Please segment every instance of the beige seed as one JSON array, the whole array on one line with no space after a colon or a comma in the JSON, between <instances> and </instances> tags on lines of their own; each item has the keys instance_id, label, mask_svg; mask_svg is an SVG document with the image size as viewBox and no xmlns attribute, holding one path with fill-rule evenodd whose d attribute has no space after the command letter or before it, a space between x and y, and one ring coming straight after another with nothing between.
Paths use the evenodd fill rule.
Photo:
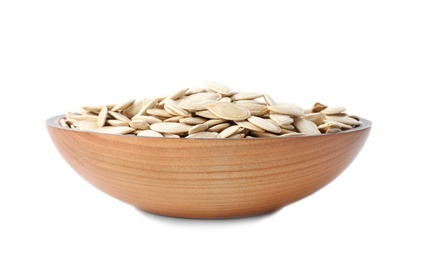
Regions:
<instances>
[{"instance_id":1,"label":"beige seed","mask_svg":"<svg viewBox=\"0 0 429 260\"><path fill-rule=\"evenodd\" d=\"M173 134L165 133L164 132L163 137L168 138L180 138L180 136L176 134Z\"/></svg>"},{"instance_id":2,"label":"beige seed","mask_svg":"<svg viewBox=\"0 0 429 260\"><path fill-rule=\"evenodd\" d=\"M314 113L310 112L312 113L307 113L303 118L306 120L311 121L317 125L318 125L322 124L325 118L325 114L318 112L319 113Z\"/></svg>"},{"instance_id":3,"label":"beige seed","mask_svg":"<svg viewBox=\"0 0 429 260\"><path fill-rule=\"evenodd\" d=\"M145 121L149 124L157 123L161 123L162 121L162 120L156 117L152 116L137 116L133 117L133 120L141 120Z\"/></svg>"},{"instance_id":4,"label":"beige seed","mask_svg":"<svg viewBox=\"0 0 429 260\"><path fill-rule=\"evenodd\" d=\"M246 108L250 111L251 115L256 116L263 116L268 113L268 111L265 104L260 104L260 103L253 100L252 101L246 100L241 100L233 102L241 106Z\"/></svg>"},{"instance_id":5,"label":"beige seed","mask_svg":"<svg viewBox=\"0 0 429 260\"><path fill-rule=\"evenodd\" d=\"M232 135L227 138L230 139L236 139L245 138L246 136L246 134L244 133L238 133L233 135Z\"/></svg>"},{"instance_id":6,"label":"beige seed","mask_svg":"<svg viewBox=\"0 0 429 260\"><path fill-rule=\"evenodd\" d=\"M151 130L143 130L139 132L138 132L137 136L146 137L164 137L161 133Z\"/></svg>"},{"instance_id":7,"label":"beige seed","mask_svg":"<svg viewBox=\"0 0 429 260\"><path fill-rule=\"evenodd\" d=\"M299 132L309 135L316 135L321 134L316 124L311 121L306 120L301 118L295 118L294 123L294 125Z\"/></svg>"},{"instance_id":8,"label":"beige seed","mask_svg":"<svg viewBox=\"0 0 429 260\"><path fill-rule=\"evenodd\" d=\"M271 106L276 105L276 103L269 95L265 93L263 96L266 103L266 104Z\"/></svg>"},{"instance_id":9,"label":"beige seed","mask_svg":"<svg viewBox=\"0 0 429 260\"><path fill-rule=\"evenodd\" d=\"M175 116L168 118L164 119L163 123L164 122L180 122L181 119L186 118L182 116Z\"/></svg>"},{"instance_id":10,"label":"beige seed","mask_svg":"<svg viewBox=\"0 0 429 260\"><path fill-rule=\"evenodd\" d=\"M133 118L143 107L145 105L151 101L150 99L145 99L137 101L131 105L127 108L123 110L123 114L130 118Z\"/></svg>"},{"instance_id":11,"label":"beige seed","mask_svg":"<svg viewBox=\"0 0 429 260\"><path fill-rule=\"evenodd\" d=\"M149 101L135 114L135 116L139 116L144 115L147 113L147 110L151 109L155 107L156 107L157 103L157 99L153 99Z\"/></svg>"},{"instance_id":12,"label":"beige seed","mask_svg":"<svg viewBox=\"0 0 429 260\"><path fill-rule=\"evenodd\" d=\"M84 111L96 113L99 113L104 106L84 106L80 108Z\"/></svg>"},{"instance_id":13,"label":"beige seed","mask_svg":"<svg viewBox=\"0 0 429 260\"><path fill-rule=\"evenodd\" d=\"M185 95L188 95L186 96L198 93L205 92L207 91L207 89L203 87L197 87L193 88L189 88L186 92Z\"/></svg>"},{"instance_id":14,"label":"beige seed","mask_svg":"<svg viewBox=\"0 0 429 260\"><path fill-rule=\"evenodd\" d=\"M65 115L67 120L80 120L82 119L82 115L77 114L69 112L68 111Z\"/></svg>"},{"instance_id":15,"label":"beige seed","mask_svg":"<svg viewBox=\"0 0 429 260\"><path fill-rule=\"evenodd\" d=\"M220 99L219 102L232 102L231 98L229 97L224 97Z\"/></svg>"},{"instance_id":16,"label":"beige seed","mask_svg":"<svg viewBox=\"0 0 429 260\"><path fill-rule=\"evenodd\" d=\"M112 108L111 111L120 111L125 109L132 105L136 100L134 99L132 100L127 101L120 103L119 103Z\"/></svg>"},{"instance_id":17,"label":"beige seed","mask_svg":"<svg viewBox=\"0 0 429 260\"><path fill-rule=\"evenodd\" d=\"M218 134L217 132L211 132L203 131L205 132L200 132L192 134L187 136L186 138L195 138L200 139L200 138L204 139L208 139L217 138Z\"/></svg>"},{"instance_id":18,"label":"beige seed","mask_svg":"<svg viewBox=\"0 0 429 260\"><path fill-rule=\"evenodd\" d=\"M170 114L182 116L189 116L190 114L189 112L179 107L178 103L175 101L171 99L167 99L169 100L165 100L165 102L164 109L168 111Z\"/></svg>"},{"instance_id":19,"label":"beige seed","mask_svg":"<svg viewBox=\"0 0 429 260\"><path fill-rule=\"evenodd\" d=\"M203 124L204 123L208 120L200 117L185 117L187 118L183 118L178 121L181 123L191 125Z\"/></svg>"},{"instance_id":20,"label":"beige seed","mask_svg":"<svg viewBox=\"0 0 429 260\"><path fill-rule=\"evenodd\" d=\"M159 105L164 105L167 100L176 100L183 96L188 90L188 88L184 88L186 89L183 89L169 95L161 101L160 100Z\"/></svg>"},{"instance_id":21,"label":"beige seed","mask_svg":"<svg viewBox=\"0 0 429 260\"><path fill-rule=\"evenodd\" d=\"M199 125L195 125L191 127L188 131L189 136L191 134L193 134L199 132L206 131L208 128L209 127L205 124L197 124Z\"/></svg>"},{"instance_id":22,"label":"beige seed","mask_svg":"<svg viewBox=\"0 0 429 260\"><path fill-rule=\"evenodd\" d=\"M246 129L250 130L254 132L264 132L265 130L253 124L248 121L234 121L236 124Z\"/></svg>"},{"instance_id":23,"label":"beige seed","mask_svg":"<svg viewBox=\"0 0 429 260\"><path fill-rule=\"evenodd\" d=\"M343 131L339 128L331 128L327 130L326 133L327 134L338 133Z\"/></svg>"},{"instance_id":24,"label":"beige seed","mask_svg":"<svg viewBox=\"0 0 429 260\"><path fill-rule=\"evenodd\" d=\"M282 104L272 105L273 106L268 105L267 108L269 110L275 113L287 115L295 117L303 116L305 115L304 110L300 107L294 104L288 103L280 103Z\"/></svg>"},{"instance_id":25,"label":"beige seed","mask_svg":"<svg viewBox=\"0 0 429 260\"><path fill-rule=\"evenodd\" d=\"M161 117L163 117L168 118L174 116L166 111L167 110L157 108L147 109L147 114L154 116Z\"/></svg>"},{"instance_id":26,"label":"beige seed","mask_svg":"<svg viewBox=\"0 0 429 260\"><path fill-rule=\"evenodd\" d=\"M203 124L205 124L209 127L211 127L218 124L224 123L228 120L220 119L211 119L207 121Z\"/></svg>"},{"instance_id":27,"label":"beige seed","mask_svg":"<svg viewBox=\"0 0 429 260\"><path fill-rule=\"evenodd\" d=\"M204 118L213 119L222 119L219 116L215 115L211 112L207 110L202 110L204 111L200 111L196 112L196 116L197 115Z\"/></svg>"},{"instance_id":28,"label":"beige seed","mask_svg":"<svg viewBox=\"0 0 429 260\"><path fill-rule=\"evenodd\" d=\"M162 123L157 123L150 125L150 129L161 133L170 133L175 134L188 132L191 127L192 126L184 124L172 122L164 122Z\"/></svg>"},{"instance_id":29,"label":"beige seed","mask_svg":"<svg viewBox=\"0 0 429 260\"><path fill-rule=\"evenodd\" d=\"M132 121L129 118L122 114L117 112L112 111L108 111L109 116L110 115L114 118L118 120L120 120L128 123Z\"/></svg>"},{"instance_id":30,"label":"beige seed","mask_svg":"<svg viewBox=\"0 0 429 260\"><path fill-rule=\"evenodd\" d=\"M326 124L330 125L332 129L334 126L335 128L346 129L352 129L353 127L353 126L336 121L332 120L325 120L322 122L324 123L319 126Z\"/></svg>"},{"instance_id":31,"label":"beige seed","mask_svg":"<svg viewBox=\"0 0 429 260\"><path fill-rule=\"evenodd\" d=\"M226 128L219 133L218 138L227 138L239 132L239 130L240 130L244 129L240 126L238 125L233 125L227 128Z\"/></svg>"},{"instance_id":32,"label":"beige seed","mask_svg":"<svg viewBox=\"0 0 429 260\"><path fill-rule=\"evenodd\" d=\"M208 89L223 95L225 95L227 96L231 94L231 92L230 88L222 84L215 82L210 81L206 81L205 83L205 87Z\"/></svg>"},{"instance_id":33,"label":"beige seed","mask_svg":"<svg viewBox=\"0 0 429 260\"><path fill-rule=\"evenodd\" d=\"M209 92L202 92L185 97L179 104L179 107L186 110L191 111L198 111L205 110L207 105L221 99L221 95L217 93Z\"/></svg>"},{"instance_id":34,"label":"beige seed","mask_svg":"<svg viewBox=\"0 0 429 260\"><path fill-rule=\"evenodd\" d=\"M289 125L294 121L291 117L287 115L277 114L270 114L269 116L275 123L281 127Z\"/></svg>"},{"instance_id":35,"label":"beige seed","mask_svg":"<svg viewBox=\"0 0 429 260\"><path fill-rule=\"evenodd\" d=\"M279 133L281 132L281 128L277 125L265 119L259 117L253 116L247 119L249 122L257 126L258 127L270 132L275 133Z\"/></svg>"},{"instance_id":36,"label":"beige seed","mask_svg":"<svg viewBox=\"0 0 429 260\"><path fill-rule=\"evenodd\" d=\"M233 100L251 100L256 99L264 96L260 93L253 93L239 92L239 93L232 95L231 98Z\"/></svg>"},{"instance_id":37,"label":"beige seed","mask_svg":"<svg viewBox=\"0 0 429 260\"><path fill-rule=\"evenodd\" d=\"M131 127L139 130L145 130L149 129L149 125L150 126L146 121L142 120L135 119L133 120L129 123L130 128Z\"/></svg>"},{"instance_id":38,"label":"beige seed","mask_svg":"<svg viewBox=\"0 0 429 260\"><path fill-rule=\"evenodd\" d=\"M345 109L347 108L340 106L336 107L328 107L322 110L321 113L325 114L326 115L333 115L342 113L347 110Z\"/></svg>"},{"instance_id":39,"label":"beige seed","mask_svg":"<svg viewBox=\"0 0 429 260\"><path fill-rule=\"evenodd\" d=\"M339 122L345 124L355 126L363 124L359 121L353 118L346 116L326 116L327 121L328 120L331 120Z\"/></svg>"},{"instance_id":40,"label":"beige seed","mask_svg":"<svg viewBox=\"0 0 429 260\"><path fill-rule=\"evenodd\" d=\"M132 132L136 130L135 129L130 127L121 126L117 127L113 126L104 126L106 127L102 127L95 130L96 132L110 134L127 134Z\"/></svg>"},{"instance_id":41,"label":"beige seed","mask_svg":"<svg viewBox=\"0 0 429 260\"><path fill-rule=\"evenodd\" d=\"M129 123L124 122L124 121L113 119L108 119L110 120L106 120L106 124L112 126L129 126Z\"/></svg>"},{"instance_id":42,"label":"beige seed","mask_svg":"<svg viewBox=\"0 0 429 260\"><path fill-rule=\"evenodd\" d=\"M215 115L223 119L230 120L234 120L239 121L244 120L250 117L251 115L250 111L246 108L241 106L234 103L216 102L208 105L207 104L207 109Z\"/></svg>"},{"instance_id":43,"label":"beige seed","mask_svg":"<svg viewBox=\"0 0 429 260\"><path fill-rule=\"evenodd\" d=\"M84 115L83 113L80 119L80 120L87 121L97 122L98 118L98 115L95 115L91 113L89 114L85 113Z\"/></svg>"},{"instance_id":44,"label":"beige seed","mask_svg":"<svg viewBox=\"0 0 429 260\"><path fill-rule=\"evenodd\" d=\"M220 123L222 124L218 124L213 126L209 128L208 129L209 132L220 132L227 128L232 124L229 123Z\"/></svg>"},{"instance_id":45,"label":"beige seed","mask_svg":"<svg viewBox=\"0 0 429 260\"><path fill-rule=\"evenodd\" d=\"M281 137L285 137L300 136L304 136L306 135L302 133L292 132L290 133L286 133L278 136Z\"/></svg>"},{"instance_id":46,"label":"beige seed","mask_svg":"<svg viewBox=\"0 0 429 260\"><path fill-rule=\"evenodd\" d=\"M59 121L61 126L66 128L70 128L70 126L69 126L64 118L61 118L63 119L59 119L61 120Z\"/></svg>"},{"instance_id":47,"label":"beige seed","mask_svg":"<svg viewBox=\"0 0 429 260\"><path fill-rule=\"evenodd\" d=\"M108 113L108 109L105 105L100 111L98 115L97 124L99 127L103 127L105 125Z\"/></svg>"},{"instance_id":48,"label":"beige seed","mask_svg":"<svg viewBox=\"0 0 429 260\"><path fill-rule=\"evenodd\" d=\"M77 121L76 123L75 121L73 125L77 128L75 129L86 131L93 131L99 128L99 127L96 122L90 121Z\"/></svg>"}]
</instances>

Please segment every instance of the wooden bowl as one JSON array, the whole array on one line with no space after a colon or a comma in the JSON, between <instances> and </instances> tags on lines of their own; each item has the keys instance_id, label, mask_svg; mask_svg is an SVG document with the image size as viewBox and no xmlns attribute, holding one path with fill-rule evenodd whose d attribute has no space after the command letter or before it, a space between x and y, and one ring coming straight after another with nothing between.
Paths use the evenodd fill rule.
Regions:
<instances>
[{"instance_id":1,"label":"wooden bowl","mask_svg":"<svg viewBox=\"0 0 429 260\"><path fill-rule=\"evenodd\" d=\"M112 196L141 210L161 215L188 218L235 218L269 213L312 194L328 184L350 165L363 146L370 132L371 122L362 118L363 125L348 131L334 134L277 138L231 139L191 139L159 138L114 135L80 131L62 128L58 123L61 115L48 119L46 123L50 136L58 151L76 172L94 186Z\"/></svg>"}]
</instances>

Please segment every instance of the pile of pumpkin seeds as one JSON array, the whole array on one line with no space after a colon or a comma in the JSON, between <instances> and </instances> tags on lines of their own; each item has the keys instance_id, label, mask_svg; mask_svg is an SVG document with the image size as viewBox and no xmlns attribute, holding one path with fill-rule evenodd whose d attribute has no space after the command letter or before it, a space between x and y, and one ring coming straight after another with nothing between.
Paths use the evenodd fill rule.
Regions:
<instances>
[{"instance_id":1,"label":"pile of pumpkin seeds","mask_svg":"<svg viewBox=\"0 0 429 260\"><path fill-rule=\"evenodd\" d=\"M151 99L131 100L116 104L101 106L84 106L79 113L68 113L60 121L61 126L78 130L91 131L102 133L151 137L184 138L244 138L281 137L301 135L315 135L336 133L349 130L362 124L357 116L347 115L345 107L329 107L320 103L315 103L312 108L304 109L294 104L276 102L267 93L253 93L232 91L228 86L214 82L206 82L203 88L186 88L170 94Z\"/></svg>"}]
</instances>

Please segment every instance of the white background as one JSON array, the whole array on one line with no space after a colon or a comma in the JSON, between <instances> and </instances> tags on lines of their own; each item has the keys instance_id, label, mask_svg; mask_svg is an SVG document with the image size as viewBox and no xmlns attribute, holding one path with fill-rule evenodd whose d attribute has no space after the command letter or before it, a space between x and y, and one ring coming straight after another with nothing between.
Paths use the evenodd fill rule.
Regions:
<instances>
[{"instance_id":1,"label":"white background","mask_svg":"<svg viewBox=\"0 0 429 260\"><path fill-rule=\"evenodd\" d=\"M429 9L426 1L124 1L7 1L0 1L0 84L1 90L0 247L0 259L393 259L429 259L429 245L428 116L428 96L422 93L429 86ZM75 173L58 154L50 140L45 127L45 120L49 117L78 109L83 105L97 105L156 96L183 88L201 86L207 80L219 81L237 90L267 92L277 100L308 107L317 101L331 105L345 105L350 112L371 120L375 124L366 145L351 166L337 179L317 193L270 215L234 220L192 220L163 217L141 212L93 188Z\"/></svg>"}]
</instances>

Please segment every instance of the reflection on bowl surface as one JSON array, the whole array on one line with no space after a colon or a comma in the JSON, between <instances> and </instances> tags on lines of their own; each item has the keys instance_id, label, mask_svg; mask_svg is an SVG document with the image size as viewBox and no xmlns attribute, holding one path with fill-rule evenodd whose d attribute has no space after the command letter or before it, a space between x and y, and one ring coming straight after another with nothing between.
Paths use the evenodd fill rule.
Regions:
<instances>
[{"instance_id":1,"label":"reflection on bowl surface","mask_svg":"<svg viewBox=\"0 0 429 260\"><path fill-rule=\"evenodd\" d=\"M74 170L87 181L107 194L147 212L169 216L191 218L231 218L258 215L272 212L309 195L324 187L346 169L358 154L368 138L372 123L365 119L361 119L363 125L351 130L333 134L306 136L246 139L197 139L155 138L106 134L73 130L60 127L58 121L63 115L47 119L47 128L51 138L58 151Z\"/></svg>"}]
</instances>

